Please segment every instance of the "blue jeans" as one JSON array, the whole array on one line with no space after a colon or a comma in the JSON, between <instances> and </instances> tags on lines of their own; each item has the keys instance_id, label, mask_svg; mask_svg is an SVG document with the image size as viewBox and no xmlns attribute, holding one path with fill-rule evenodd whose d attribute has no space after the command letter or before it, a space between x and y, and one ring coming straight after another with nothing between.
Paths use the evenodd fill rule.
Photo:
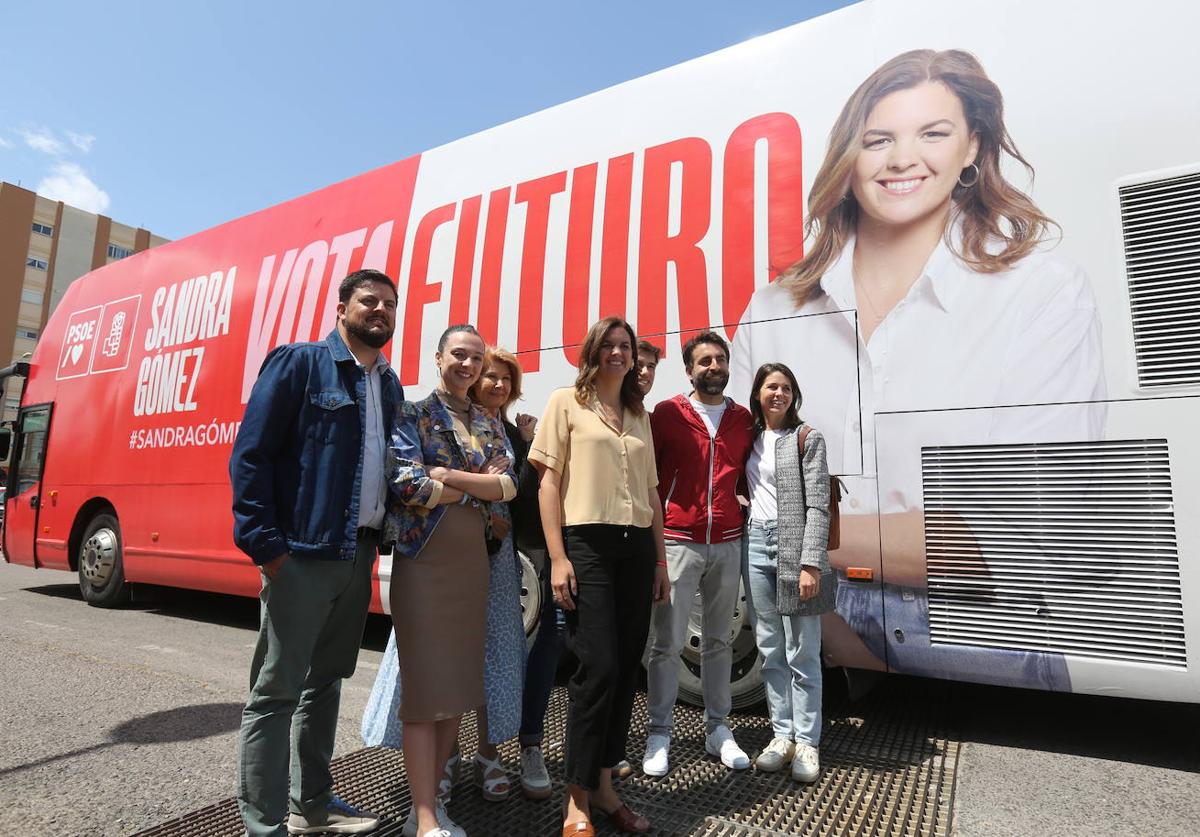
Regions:
<instances>
[{"instance_id":1,"label":"blue jeans","mask_svg":"<svg viewBox=\"0 0 1200 837\"><path fill-rule=\"evenodd\" d=\"M1065 658L1059 653L962 645L930 641L928 589L883 584L881 598L879 586L842 582L837 590L837 610L862 637L867 646L881 661L886 660L889 671L935 678L1058 691L1071 691L1071 681Z\"/></svg>"},{"instance_id":2,"label":"blue jeans","mask_svg":"<svg viewBox=\"0 0 1200 837\"><path fill-rule=\"evenodd\" d=\"M540 746L543 739L544 721L562 650L565 644L566 628L562 611L555 605L550 584L550 563L547 556L543 562L539 578L542 594L541 609L536 637L527 659L526 666L519 740L522 747Z\"/></svg>"},{"instance_id":3,"label":"blue jeans","mask_svg":"<svg viewBox=\"0 0 1200 837\"><path fill-rule=\"evenodd\" d=\"M743 542L742 567L749 616L759 651L763 658L761 669L774 736L818 747L822 729L822 685L820 616L783 616L776 609L778 533L775 522L749 521Z\"/></svg>"}]
</instances>

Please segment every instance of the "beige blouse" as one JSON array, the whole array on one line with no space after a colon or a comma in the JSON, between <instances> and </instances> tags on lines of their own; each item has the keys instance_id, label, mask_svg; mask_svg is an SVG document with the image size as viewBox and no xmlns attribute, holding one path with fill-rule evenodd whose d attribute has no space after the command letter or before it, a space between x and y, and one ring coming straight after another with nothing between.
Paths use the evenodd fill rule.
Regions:
<instances>
[{"instance_id":1,"label":"beige blouse","mask_svg":"<svg viewBox=\"0 0 1200 837\"><path fill-rule=\"evenodd\" d=\"M578 404L573 387L557 389L550 397L531 446L530 458L561 474L562 521L564 526L596 523L642 527L650 527L654 515L648 501L649 491L657 486L658 480L649 417L646 411L637 416L626 408L623 415L623 430L619 433L594 410Z\"/></svg>"}]
</instances>

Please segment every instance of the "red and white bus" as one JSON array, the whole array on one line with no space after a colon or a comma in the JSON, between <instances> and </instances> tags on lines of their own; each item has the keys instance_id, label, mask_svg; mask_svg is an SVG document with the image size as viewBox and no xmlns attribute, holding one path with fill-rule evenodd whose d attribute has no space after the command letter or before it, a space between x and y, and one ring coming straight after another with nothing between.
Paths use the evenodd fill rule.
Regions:
<instances>
[{"instance_id":1,"label":"red and white bus","mask_svg":"<svg viewBox=\"0 0 1200 837\"><path fill-rule=\"evenodd\" d=\"M85 599L114 604L137 582L256 596L259 574L233 544L227 461L250 388L265 354L277 344L320 338L331 329L337 280L360 266L379 268L398 280L401 314L388 354L410 397L433 386L432 343L447 323L473 321L488 340L518 352L528 374L525 412L538 413L550 389L573 381L575 345L598 316L619 312L666 351L651 402L685 389L679 346L689 333L712 325L733 340L733 397L746 402L747 377L761 362L782 360L797 371L805 398L803 414L829 438L831 466L845 479L839 608L826 625L827 662L982 682L1184 701L1200 696L1200 264L1200 100L1191 61L1200 10L1184 0L1151 0L1131 8L1025 0L871 0L512 122L101 268L72 284L43 331L22 386L5 499L4 554L13 563L78 571ZM854 306L795 301L771 279L804 251L804 211L836 117L855 88L887 59L915 48L961 48L976 55L1005 96L1007 128L1038 175L1034 187L1018 167L1005 173L1061 227L1061 239L1043 255L1052 279L1027 282L927 266L925 312L900 311L886 341L864 340ZM745 699L757 686L753 640L738 613L733 677ZM384 558L375 606L386 602L390 563ZM699 647L685 653L685 666L696 673Z\"/></svg>"}]
</instances>

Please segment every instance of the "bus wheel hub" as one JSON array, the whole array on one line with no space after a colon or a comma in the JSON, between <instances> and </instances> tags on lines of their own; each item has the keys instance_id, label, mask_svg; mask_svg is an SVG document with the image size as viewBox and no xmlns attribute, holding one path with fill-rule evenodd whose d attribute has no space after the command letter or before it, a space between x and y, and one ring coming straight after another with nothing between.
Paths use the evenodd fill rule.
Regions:
<instances>
[{"instance_id":1,"label":"bus wheel hub","mask_svg":"<svg viewBox=\"0 0 1200 837\"><path fill-rule=\"evenodd\" d=\"M115 534L111 530L103 529L94 533L85 543L81 555L81 573L93 587L100 588L108 581L115 564L117 542Z\"/></svg>"}]
</instances>

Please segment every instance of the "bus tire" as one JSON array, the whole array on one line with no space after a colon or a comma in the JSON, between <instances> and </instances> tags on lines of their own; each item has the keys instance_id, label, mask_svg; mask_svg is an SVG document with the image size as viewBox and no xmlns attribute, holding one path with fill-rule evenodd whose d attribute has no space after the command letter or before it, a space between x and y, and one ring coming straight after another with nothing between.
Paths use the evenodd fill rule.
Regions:
<instances>
[{"instance_id":1,"label":"bus tire","mask_svg":"<svg viewBox=\"0 0 1200 837\"><path fill-rule=\"evenodd\" d=\"M523 627L525 632L527 648L532 647L538 630L543 602L542 589L537 570L532 561L522 552L518 550L518 554L522 575L521 582L520 599Z\"/></svg>"},{"instance_id":2,"label":"bus tire","mask_svg":"<svg viewBox=\"0 0 1200 837\"><path fill-rule=\"evenodd\" d=\"M110 510L95 515L88 524L81 539L77 563L80 589L84 600L90 605L98 607L114 607L127 603L130 599L130 585L126 582L123 568L122 541L118 521Z\"/></svg>"}]
</instances>

